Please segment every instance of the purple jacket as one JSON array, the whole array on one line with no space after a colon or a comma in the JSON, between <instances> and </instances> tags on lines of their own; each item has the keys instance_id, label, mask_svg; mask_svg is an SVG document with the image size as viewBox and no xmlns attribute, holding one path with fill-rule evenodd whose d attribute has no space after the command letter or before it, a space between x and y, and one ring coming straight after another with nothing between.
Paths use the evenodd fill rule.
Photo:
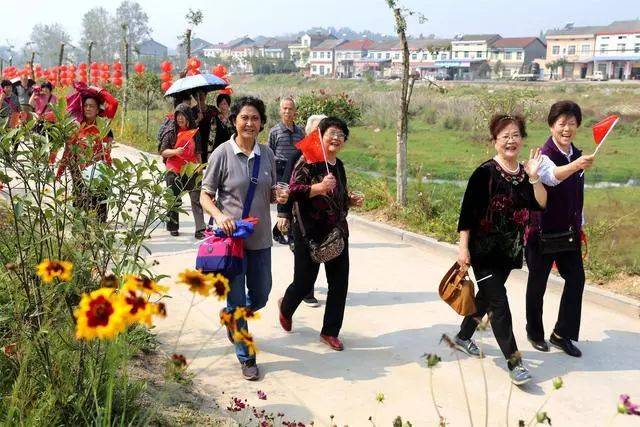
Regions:
<instances>
[{"instance_id":1,"label":"purple jacket","mask_svg":"<svg viewBox=\"0 0 640 427\"><path fill-rule=\"evenodd\" d=\"M547 203L545 211L539 213L532 212L532 231L537 231L541 229L543 233L555 233L568 231L571 227L576 231L580 230L582 223L582 214L584 199L584 176L581 177L579 170L556 186L545 186L547 193ZM561 152L550 136L540 152L548 157L556 166L563 166L569 164L565 154ZM573 150L571 161L576 160L583 153L572 144Z\"/></svg>"}]
</instances>

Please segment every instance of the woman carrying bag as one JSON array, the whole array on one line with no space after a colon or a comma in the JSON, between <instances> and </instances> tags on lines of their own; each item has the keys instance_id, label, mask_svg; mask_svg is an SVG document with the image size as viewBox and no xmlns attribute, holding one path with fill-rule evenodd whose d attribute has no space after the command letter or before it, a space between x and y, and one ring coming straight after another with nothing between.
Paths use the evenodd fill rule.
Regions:
<instances>
[{"instance_id":1,"label":"woman carrying bag","mask_svg":"<svg viewBox=\"0 0 640 427\"><path fill-rule=\"evenodd\" d=\"M479 166L470 177L462 204L458 226L460 237L458 263L462 266L471 265L479 288L476 297L477 312L464 318L460 331L454 339L457 349L476 357L483 357L478 348L471 338L484 315L488 314L494 334L508 365L512 382L518 386L527 382L532 378L520 359L512 327L512 321L505 285L511 270L522 267L525 229L529 210L542 210L546 204L546 192L537 174L541 161L539 149L532 151L528 162L523 166L517 161L526 133L524 117L508 115L496 115L490 121L489 128L497 155Z\"/></svg>"}]
</instances>

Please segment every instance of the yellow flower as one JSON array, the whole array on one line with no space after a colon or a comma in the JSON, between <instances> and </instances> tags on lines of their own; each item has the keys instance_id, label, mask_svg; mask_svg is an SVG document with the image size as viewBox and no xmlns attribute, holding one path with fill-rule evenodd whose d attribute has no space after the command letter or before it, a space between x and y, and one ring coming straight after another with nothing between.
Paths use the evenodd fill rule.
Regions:
<instances>
[{"instance_id":1,"label":"yellow flower","mask_svg":"<svg viewBox=\"0 0 640 427\"><path fill-rule=\"evenodd\" d=\"M204 274L198 270L186 270L179 274L179 283L185 284L189 286L191 292L199 294L203 296L208 296L213 284L214 277L213 274Z\"/></svg>"},{"instance_id":2,"label":"yellow flower","mask_svg":"<svg viewBox=\"0 0 640 427\"><path fill-rule=\"evenodd\" d=\"M146 276L126 275L124 279L125 281L125 289L139 290L147 294L151 294L155 293L159 294L163 294L167 292L168 288L157 284L157 283Z\"/></svg>"},{"instance_id":3,"label":"yellow flower","mask_svg":"<svg viewBox=\"0 0 640 427\"><path fill-rule=\"evenodd\" d=\"M122 302L127 308L127 323L131 324L139 322L148 326L152 326L152 316L154 313L154 309L153 304L148 301L147 297L140 293L134 290L125 290L121 295Z\"/></svg>"},{"instance_id":4,"label":"yellow flower","mask_svg":"<svg viewBox=\"0 0 640 427\"><path fill-rule=\"evenodd\" d=\"M235 328L235 323L233 318L233 314L227 311L223 308L220 312L220 324L228 328Z\"/></svg>"},{"instance_id":5,"label":"yellow flower","mask_svg":"<svg viewBox=\"0 0 640 427\"><path fill-rule=\"evenodd\" d=\"M63 282L70 281L72 276L73 264L67 261L51 261L46 259L36 266L36 273L44 283L51 283L56 277Z\"/></svg>"},{"instance_id":6,"label":"yellow flower","mask_svg":"<svg viewBox=\"0 0 640 427\"><path fill-rule=\"evenodd\" d=\"M242 329L235 332L233 336L235 342L240 342L244 344L247 348L250 355L255 355L258 349L252 336L246 329Z\"/></svg>"},{"instance_id":7,"label":"yellow flower","mask_svg":"<svg viewBox=\"0 0 640 427\"><path fill-rule=\"evenodd\" d=\"M237 320L243 319L246 320L256 320L260 318L260 314L250 308L241 306L236 308L234 311L234 318Z\"/></svg>"},{"instance_id":8,"label":"yellow flower","mask_svg":"<svg viewBox=\"0 0 640 427\"><path fill-rule=\"evenodd\" d=\"M82 298L78 307L74 312L77 320L76 338L90 340L96 338L113 338L125 329L127 325L127 317L129 308L115 292L114 289L106 288L102 288L87 294L83 294Z\"/></svg>"},{"instance_id":9,"label":"yellow flower","mask_svg":"<svg viewBox=\"0 0 640 427\"><path fill-rule=\"evenodd\" d=\"M153 314L164 318L167 316L166 306L165 303L159 302L158 303L154 303L152 304Z\"/></svg>"},{"instance_id":10,"label":"yellow flower","mask_svg":"<svg viewBox=\"0 0 640 427\"><path fill-rule=\"evenodd\" d=\"M221 274L216 274L213 278L212 289L214 293L220 301L225 300L230 290L229 280Z\"/></svg>"}]
</instances>

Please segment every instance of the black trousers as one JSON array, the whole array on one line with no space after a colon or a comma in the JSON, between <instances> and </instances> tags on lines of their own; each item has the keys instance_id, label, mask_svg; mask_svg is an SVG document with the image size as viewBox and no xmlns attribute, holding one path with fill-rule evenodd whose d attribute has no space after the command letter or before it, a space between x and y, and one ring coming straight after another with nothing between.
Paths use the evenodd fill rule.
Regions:
<instances>
[{"instance_id":1,"label":"black trousers","mask_svg":"<svg viewBox=\"0 0 640 427\"><path fill-rule=\"evenodd\" d=\"M348 289L349 263L348 242L345 241L345 248L340 256L324 264L328 285L328 292L322 329L321 334L330 336L337 337L342 326ZM321 265L312 260L307 246L303 240L300 231L296 228L293 233L294 237L294 276L293 283L287 288L282 302L281 309L284 316L291 318L302 301L313 289Z\"/></svg>"},{"instance_id":2,"label":"black trousers","mask_svg":"<svg viewBox=\"0 0 640 427\"><path fill-rule=\"evenodd\" d=\"M176 198L176 206L168 212L169 220L166 227L168 231L175 231L179 230L179 213L177 209L181 204L180 194L184 191L189 193L190 200L195 223L196 232L205 230L206 226L202 207L200 203L200 189L196 187L196 174L189 178L183 175L179 175L173 172L166 173L166 183Z\"/></svg>"},{"instance_id":3,"label":"black trousers","mask_svg":"<svg viewBox=\"0 0 640 427\"><path fill-rule=\"evenodd\" d=\"M473 335L481 319L488 313L493 332L505 359L509 360L518 350L513 332L512 321L505 284L510 273L509 269L501 268L473 269L477 280L491 275L492 276L478 282L478 290L476 297L477 312L473 315L467 316L463 319L458 337L465 340L470 339Z\"/></svg>"},{"instance_id":4,"label":"black trousers","mask_svg":"<svg viewBox=\"0 0 640 427\"><path fill-rule=\"evenodd\" d=\"M526 295L526 317L527 321L526 328L529 338L538 341L543 340L545 335L543 321L543 301L549 275L553 264L555 261L560 275L565 281L557 319L553 332L560 337L577 341L579 337L583 291L585 283L585 276L581 250L542 255L538 241L529 241L525 249L525 254L529 272Z\"/></svg>"}]
</instances>

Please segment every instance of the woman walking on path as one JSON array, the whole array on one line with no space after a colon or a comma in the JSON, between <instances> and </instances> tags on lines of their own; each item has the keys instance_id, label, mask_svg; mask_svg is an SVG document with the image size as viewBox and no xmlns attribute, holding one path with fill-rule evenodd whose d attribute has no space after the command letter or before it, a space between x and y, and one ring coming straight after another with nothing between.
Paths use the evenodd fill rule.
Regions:
<instances>
[{"instance_id":1,"label":"woman walking on path","mask_svg":"<svg viewBox=\"0 0 640 427\"><path fill-rule=\"evenodd\" d=\"M236 227L235 221L241 219L251 182L255 183L253 198L248 207L249 216L258 220L254 233L244 241L243 271L231 280L231 289L227 297L227 306L221 314L232 313L238 307L245 307L252 312L256 312L266 305L272 284L271 265L271 228L270 203L286 203L289 194L275 193L276 180L275 161L272 151L268 147L258 143L258 135L264 128L267 118L264 103L259 99L252 97L243 97L236 100L231 109L229 120L234 124L235 132L231 139L216 148L210 157L203 180L200 200L205 211L212 216L218 226L228 235L232 235ZM256 380L260 377L254 350L241 341L234 342L236 355L241 364L242 376L248 380ZM236 331L249 331L245 318L237 319Z\"/></svg>"},{"instance_id":2,"label":"woman walking on path","mask_svg":"<svg viewBox=\"0 0 640 427\"><path fill-rule=\"evenodd\" d=\"M545 190L537 173L541 162L539 149L532 151L528 162L523 167L518 161L518 156L523 146L523 140L526 136L525 120L519 116L497 115L492 118L489 127L497 155L479 166L471 176L463 199L458 226L460 237L458 263L462 266L472 265L478 286L476 300L477 312L464 318L459 332L454 339L457 349L476 357L483 357L479 349L471 338L484 315L488 314L494 335L507 362L512 382L518 385L528 382L531 378L520 357L513 332L512 321L505 284L512 269L522 268L525 227L528 222L529 210L540 210L545 207L547 198Z\"/></svg>"},{"instance_id":3,"label":"woman walking on path","mask_svg":"<svg viewBox=\"0 0 640 427\"><path fill-rule=\"evenodd\" d=\"M57 102L57 97L53 93L53 85L49 82L45 82L39 86L34 86L33 93L29 99L29 103L33 109L34 113L41 119L46 113L52 112L51 105L55 105Z\"/></svg>"},{"instance_id":4,"label":"woman walking on path","mask_svg":"<svg viewBox=\"0 0 640 427\"><path fill-rule=\"evenodd\" d=\"M323 242L337 227L344 240L344 248L341 253L331 260L324 262L328 285L328 291L323 326L319 338L334 350L341 351L344 347L342 341L338 338L343 321L348 286L349 264L347 213L350 206L362 206L363 197L348 193L347 178L343 163L336 157L348 138L349 130L345 122L335 117L329 117L322 120L319 125L322 148L326 154L326 162L308 163L303 155L296 164L291 180L291 196L297 206L294 206L295 219L293 231L294 241L294 279L279 302L279 320L284 330L288 332L292 331L292 317L300 303L313 289L321 265L312 258L309 242Z\"/></svg>"},{"instance_id":5,"label":"woman walking on path","mask_svg":"<svg viewBox=\"0 0 640 427\"><path fill-rule=\"evenodd\" d=\"M199 159L196 154L195 130L196 130L191 108L181 102L176 108L173 115L173 119L164 129L160 139L160 146L159 150L167 166L166 184L172 191L176 198L176 203L179 207L181 203L180 195L185 191L189 193L195 224L195 238L200 239L204 238L205 225L203 211L200 201L200 190L197 186L198 173L194 173L190 176L184 172L183 167L190 163L198 165ZM172 236L179 236L179 212L172 208L168 215L167 229ZM193 129L193 136L189 133Z\"/></svg>"},{"instance_id":6,"label":"woman walking on path","mask_svg":"<svg viewBox=\"0 0 640 427\"><path fill-rule=\"evenodd\" d=\"M545 212L533 215L525 252L529 273L526 297L527 336L533 347L540 351L547 352L549 348L544 338L543 311L543 300L549 275L554 261L565 282L556 324L549 338L551 344L561 349L570 356L581 357L581 351L571 342L578 340L580 327L582 296L585 280L581 248L583 217L584 181L582 171L591 167L594 159L594 155L582 155L573 142L582 119L581 107L571 101L559 101L551 107L548 117L548 123L551 134L542 149L543 161L540 173L541 182L545 185L548 195L548 205Z\"/></svg>"}]
</instances>

